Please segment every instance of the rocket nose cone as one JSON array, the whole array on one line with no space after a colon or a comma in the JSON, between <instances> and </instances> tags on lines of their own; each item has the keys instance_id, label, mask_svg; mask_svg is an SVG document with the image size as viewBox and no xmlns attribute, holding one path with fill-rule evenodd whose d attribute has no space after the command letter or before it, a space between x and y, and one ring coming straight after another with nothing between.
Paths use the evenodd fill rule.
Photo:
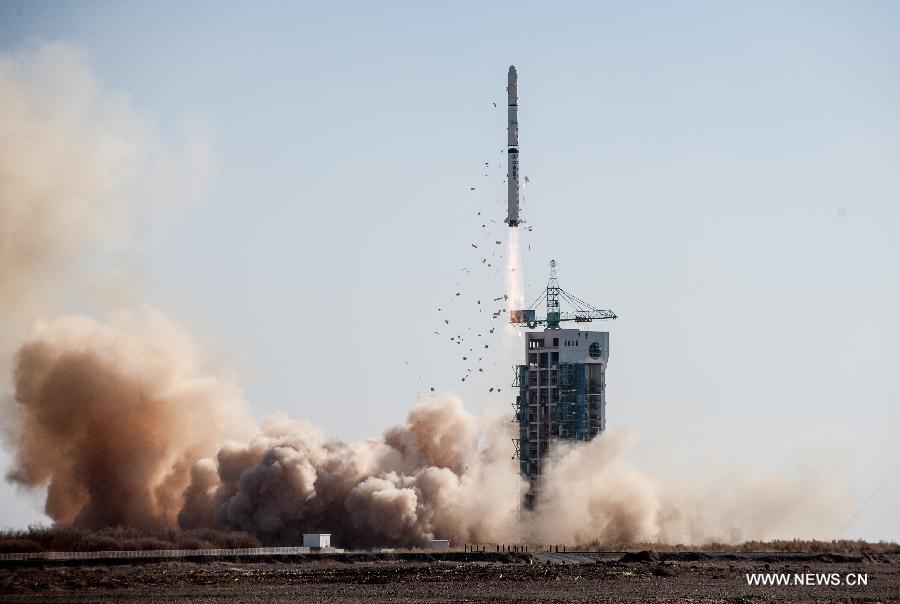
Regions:
<instances>
[{"instance_id":1,"label":"rocket nose cone","mask_svg":"<svg viewBox=\"0 0 900 604\"><path fill-rule=\"evenodd\" d=\"M511 83L515 83L517 80L517 71L514 65L509 66L508 77L508 81Z\"/></svg>"}]
</instances>

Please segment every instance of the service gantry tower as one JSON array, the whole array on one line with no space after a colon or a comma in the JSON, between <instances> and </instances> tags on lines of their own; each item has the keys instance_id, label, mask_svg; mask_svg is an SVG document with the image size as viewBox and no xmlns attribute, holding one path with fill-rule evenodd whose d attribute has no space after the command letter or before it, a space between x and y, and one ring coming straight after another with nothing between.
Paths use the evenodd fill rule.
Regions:
<instances>
[{"instance_id":1,"label":"service gantry tower","mask_svg":"<svg viewBox=\"0 0 900 604\"><path fill-rule=\"evenodd\" d=\"M524 501L530 508L539 491L543 463L558 441L589 441L605 429L605 372L609 356L609 332L561 328L561 322L587 323L596 320L613 320L617 318L614 312L596 308L561 288L558 284L555 259L550 261L550 277L546 289L528 309L509 311L510 323L531 330L542 328L542 330L525 332L525 364L517 365L514 385L519 389L514 407L519 428L518 438L514 440L516 454L520 462L520 472L529 479L530 489ZM546 316L541 319L535 315L540 304L546 305ZM561 312L562 301L573 307L571 311Z\"/></svg>"}]
</instances>

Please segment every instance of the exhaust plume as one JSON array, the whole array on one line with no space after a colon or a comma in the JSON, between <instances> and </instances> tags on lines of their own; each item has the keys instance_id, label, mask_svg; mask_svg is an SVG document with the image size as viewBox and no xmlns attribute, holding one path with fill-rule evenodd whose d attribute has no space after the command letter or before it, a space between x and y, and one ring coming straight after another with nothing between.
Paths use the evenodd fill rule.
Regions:
<instances>
[{"instance_id":1,"label":"exhaust plume","mask_svg":"<svg viewBox=\"0 0 900 604\"><path fill-rule=\"evenodd\" d=\"M0 361L6 367L11 346L23 339L30 321L52 309L61 291L71 298L73 290L93 288L102 283L108 298L114 275L96 274L105 266L96 262L100 253L120 248L128 241L128 224L135 213L145 218L163 207L202 199L212 170L212 160L207 146L190 136L182 149L166 149L159 141L149 120L135 112L126 94L105 88L95 77L81 48L59 41L29 48L14 54L0 53L0 312ZM132 284L120 277L126 289Z\"/></svg>"},{"instance_id":2,"label":"exhaust plume","mask_svg":"<svg viewBox=\"0 0 900 604\"><path fill-rule=\"evenodd\" d=\"M228 381L203 373L204 361L188 336L159 313L149 311L135 315L121 315L105 326L84 317L69 317L38 323L15 357L15 409L19 421L13 440L17 462L8 479L23 486L47 485L45 512L59 524L91 528L122 525L152 530L175 524L195 461L215 453L223 439L252 434L252 422L236 387Z\"/></svg>"},{"instance_id":3,"label":"exhaust plume","mask_svg":"<svg viewBox=\"0 0 900 604\"><path fill-rule=\"evenodd\" d=\"M349 445L325 438L322 432L304 421L292 421L283 416L267 419L259 435L248 443L226 446L219 452L215 462L198 461L180 523L186 528L231 526L258 536L266 543L297 543L303 532L329 530L339 542L354 546L420 544L441 535L459 541L489 538L498 540L512 531L519 479L509 458L508 439L486 439L487 431L508 436L505 417L479 419L466 412L457 397L445 396L414 406L406 423L388 430L382 438L373 438Z\"/></svg>"},{"instance_id":4,"label":"exhaust plume","mask_svg":"<svg viewBox=\"0 0 900 604\"><path fill-rule=\"evenodd\" d=\"M655 542L669 544L741 543L748 540L832 538L852 509L852 500L845 477L835 475L833 466L829 466L830 476L823 471L803 471L799 468L776 474L735 466L702 480L657 476L640 469L627 458L637 444L636 435L626 430L612 429L586 443L561 445L551 456L542 479L541 492L528 523L533 527L532 537L536 542L599 543ZM703 471L694 467L694 476Z\"/></svg>"},{"instance_id":5,"label":"exhaust plume","mask_svg":"<svg viewBox=\"0 0 900 604\"><path fill-rule=\"evenodd\" d=\"M833 485L807 478L800 489L785 477L704 485L670 484L636 468L625 456L634 439L613 431L584 444L560 446L545 471L535 510L520 512L518 502L526 487L511 456L512 423L499 411L480 418L468 413L456 396L442 395L413 407L405 424L388 429L383 436L349 444L327 438L322 430L304 421L274 415L255 427L237 387L227 379L214 376L186 333L157 312L118 316L106 325L76 316L38 324L15 358L15 402L21 421L13 441L18 455L10 479L26 487L47 486L46 513L60 525L93 528L116 526L239 529L269 544L297 543L305 532L328 531L342 546L423 545L433 538L480 542L550 542L729 542L785 536L822 536L849 505Z\"/></svg>"}]
</instances>

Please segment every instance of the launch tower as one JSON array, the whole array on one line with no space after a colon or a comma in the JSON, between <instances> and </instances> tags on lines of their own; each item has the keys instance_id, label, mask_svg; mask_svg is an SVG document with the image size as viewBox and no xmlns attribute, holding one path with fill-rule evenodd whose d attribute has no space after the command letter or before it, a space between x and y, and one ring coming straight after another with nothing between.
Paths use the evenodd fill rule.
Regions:
<instances>
[{"instance_id":1,"label":"launch tower","mask_svg":"<svg viewBox=\"0 0 900 604\"><path fill-rule=\"evenodd\" d=\"M549 282L544 292L528 309L510 311L510 323L531 330L525 333L525 364L517 365L514 385L519 389L514 406L520 435L514 441L521 473L528 478L531 487L525 502L529 507L540 490L540 479L543 463L556 443L563 441L589 441L606 428L605 409L605 372L609 357L609 332L561 328L563 322L585 323L597 320L610 320L618 318L612 311L595 308L560 287L556 276L556 262L552 260ZM546 316L537 318L538 306L546 305ZM562 302L573 309L565 312L561 310Z\"/></svg>"}]
</instances>

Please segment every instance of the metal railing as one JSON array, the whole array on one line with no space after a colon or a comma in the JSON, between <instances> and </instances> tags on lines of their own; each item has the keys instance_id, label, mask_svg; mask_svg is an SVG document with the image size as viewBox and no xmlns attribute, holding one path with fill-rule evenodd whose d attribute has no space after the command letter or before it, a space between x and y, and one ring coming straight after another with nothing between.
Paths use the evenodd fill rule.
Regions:
<instances>
[{"instance_id":1,"label":"metal railing","mask_svg":"<svg viewBox=\"0 0 900 604\"><path fill-rule=\"evenodd\" d=\"M308 554L312 551L310 547L263 547L259 548L203 549L132 550L126 551L95 551L59 552L0 553L0 561L45 560L74 560L97 559L142 558L173 558L215 556L246 556ZM331 553L343 551L333 548L315 549L315 553Z\"/></svg>"}]
</instances>

